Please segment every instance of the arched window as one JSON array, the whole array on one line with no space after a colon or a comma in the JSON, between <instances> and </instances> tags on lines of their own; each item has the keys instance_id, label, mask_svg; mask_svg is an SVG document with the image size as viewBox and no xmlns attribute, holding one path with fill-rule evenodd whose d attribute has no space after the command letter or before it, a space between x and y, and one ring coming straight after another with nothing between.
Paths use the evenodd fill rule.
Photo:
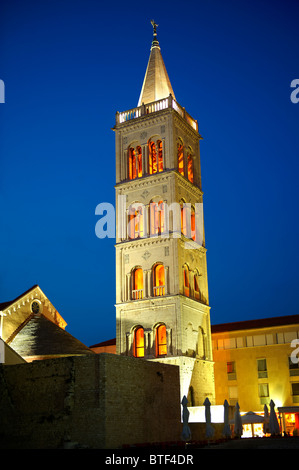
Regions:
<instances>
[{"instance_id":1,"label":"arched window","mask_svg":"<svg viewBox=\"0 0 299 470\"><path fill-rule=\"evenodd\" d=\"M161 264L156 264L153 269L153 290L154 296L161 296L165 294L165 273L164 266Z\"/></svg>"},{"instance_id":2,"label":"arched window","mask_svg":"<svg viewBox=\"0 0 299 470\"><path fill-rule=\"evenodd\" d=\"M186 236L187 236L187 207L183 200L180 204L181 206L181 233Z\"/></svg>"},{"instance_id":3,"label":"arched window","mask_svg":"<svg viewBox=\"0 0 299 470\"><path fill-rule=\"evenodd\" d=\"M138 146L137 149L137 171L138 177L142 177L142 150L140 146Z\"/></svg>"},{"instance_id":4,"label":"arched window","mask_svg":"<svg viewBox=\"0 0 299 470\"><path fill-rule=\"evenodd\" d=\"M157 157L156 146L154 142L150 141L149 144L149 174L153 174L157 173Z\"/></svg>"},{"instance_id":5,"label":"arched window","mask_svg":"<svg viewBox=\"0 0 299 470\"><path fill-rule=\"evenodd\" d=\"M166 328L165 324L160 324L156 329L156 356L162 356L167 354L167 339Z\"/></svg>"},{"instance_id":6,"label":"arched window","mask_svg":"<svg viewBox=\"0 0 299 470\"><path fill-rule=\"evenodd\" d=\"M133 204L129 209L128 222L128 230L129 238L132 239L143 237L144 233L143 218L144 213L144 209L142 205Z\"/></svg>"},{"instance_id":7,"label":"arched window","mask_svg":"<svg viewBox=\"0 0 299 470\"><path fill-rule=\"evenodd\" d=\"M196 238L196 224L195 211L194 207L191 207L191 237L195 242Z\"/></svg>"},{"instance_id":8,"label":"arched window","mask_svg":"<svg viewBox=\"0 0 299 470\"><path fill-rule=\"evenodd\" d=\"M151 235L158 235L164 232L165 226L165 207L163 202L162 200L158 202L155 202L151 201L150 204L150 231Z\"/></svg>"},{"instance_id":9,"label":"arched window","mask_svg":"<svg viewBox=\"0 0 299 470\"><path fill-rule=\"evenodd\" d=\"M129 178L130 180L135 179L137 175L136 172L136 153L134 148L129 148L128 168Z\"/></svg>"},{"instance_id":10,"label":"arched window","mask_svg":"<svg viewBox=\"0 0 299 470\"><path fill-rule=\"evenodd\" d=\"M148 144L149 153L149 157L148 166L149 174L155 174L155 173L163 171L163 145L161 140L159 140L155 143L154 141L150 140Z\"/></svg>"},{"instance_id":11,"label":"arched window","mask_svg":"<svg viewBox=\"0 0 299 470\"><path fill-rule=\"evenodd\" d=\"M134 331L133 351L133 355L136 357L144 357L144 352L145 348L144 341L144 331L142 327L137 327Z\"/></svg>"},{"instance_id":12,"label":"arched window","mask_svg":"<svg viewBox=\"0 0 299 470\"><path fill-rule=\"evenodd\" d=\"M140 177L142 176L142 150L140 146L136 146L138 147L136 149L132 147L129 148L128 165L128 171L129 179L131 180L136 178L137 176Z\"/></svg>"},{"instance_id":13,"label":"arched window","mask_svg":"<svg viewBox=\"0 0 299 470\"><path fill-rule=\"evenodd\" d=\"M191 154L188 154L188 162L187 166L188 172L188 178L191 183L195 182L194 181L194 177L193 164L193 159Z\"/></svg>"},{"instance_id":14,"label":"arched window","mask_svg":"<svg viewBox=\"0 0 299 470\"><path fill-rule=\"evenodd\" d=\"M189 274L189 270L187 266L185 264L183 273L184 279L184 295L189 297L190 293L190 289Z\"/></svg>"},{"instance_id":15,"label":"arched window","mask_svg":"<svg viewBox=\"0 0 299 470\"><path fill-rule=\"evenodd\" d=\"M158 170L159 172L163 171L163 154L162 141L160 140L157 141L158 151Z\"/></svg>"},{"instance_id":16,"label":"arched window","mask_svg":"<svg viewBox=\"0 0 299 470\"><path fill-rule=\"evenodd\" d=\"M200 300L200 294L199 279L199 275L197 271L196 271L194 275L194 297L196 300Z\"/></svg>"},{"instance_id":17,"label":"arched window","mask_svg":"<svg viewBox=\"0 0 299 470\"><path fill-rule=\"evenodd\" d=\"M141 268L135 268L132 272L132 298L133 300L142 299L143 297L143 272Z\"/></svg>"},{"instance_id":18,"label":"arched window","mask_svg":"<svg viewBox=\"0 0 299 470\"><path fill-rule=\"evenodd\" d=\"M184 152L183 145L181 141L178 141L177 148L178 167L178 170L180 174L184 176L185 173L184 168Z\"/></svg>"}]
</instances>

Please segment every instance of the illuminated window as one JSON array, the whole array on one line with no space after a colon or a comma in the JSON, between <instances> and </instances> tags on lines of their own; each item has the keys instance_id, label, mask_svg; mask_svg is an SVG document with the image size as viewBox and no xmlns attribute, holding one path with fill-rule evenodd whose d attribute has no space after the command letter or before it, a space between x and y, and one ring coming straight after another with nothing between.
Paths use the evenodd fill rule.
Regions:
<instances>
[{"instance_id":1,"label":"illuminated window","mask_svg":"<svg viewBox=\"0 0 299 470\"><path fill-rule=\"evenodd\" d=\"M184 272L183 270L184 280L184 294L185 296L189 296L190 292L189 277L189 270L187 266L184 266Z\"/></svg>"},{"instance_id":2,"label":"illuminated window","mask_svg":"<svg viewBox=\"0 0 299 470\"><path fill-rule=\"evenodd\" d=\"M163 323L156 328L156 355L159 356L166 355L167 353L167 342L166 327Z\"/></svg>"},{"instance_id":3,"label":"illuminated window","mask_svg":"<svg viewBox=\"0 0 299 470\"><path fill-rule=\"evenodd\" d=\"M162 142L160 139L157 143L158 149L158 170L159 172L163 171L163 155Z\"/></svg>"},{"instance_id":4,"label":"illuminated window","mask_svg":"<svg viewBox=\"0 0 299 470\"><path fill-rule=\"evenodd\" d=\"M132 147L129 148L128 167L128 171L129 179L131 180L136 178L137 176L140 177L142 176L142 150L140 146L139 146L135 149Z\"/></svg>"},{"instance_id":5,"label":"illuminated window","mask_svg":"<svg viewBox=\"0 0 299 470\"><path fill-rule=\"evenodd\" d=\"M132 239L143 237L144 233L143 220L143 206L139 206L135 204L129 207L129 214L128 218L129 218L128 228L129 238Z\"/></svg>"},{"instance_id":6,"label":"illuminated window","mask_svg":"<svg viewBox=\"0 0 299 470\"><path fill-rule=\"evenodd\" d=\"M135 329L134 334L133 349L133 353L135 357L144 357L144 331L142 327L139 327Z\"/></svg>"},{"instance_id":7,"label":"illuminated window","mask_svg":"<svg viewBox=\"0 0 299 470\"><path fill-rule=\"evenodd\" d=\"M150 202L150 229L151 235L158 235L164 232L165 226L164 227L165 221L165 212L164 208L165 208L163 201L159 201L158 203L154 202Z\"/></svg>"},{"instance_id":8,"label":"illuminated window","mask_svg":"<svg viewBox=\"0 0 299 470\"><path fill-rule=\"evenodd\" d=\"M227 362L227 372L228 380L235 380L236 378L236 371L235 362Z\"/></svg>"},{"instance_id":9,"label":"illuminated window","mask_svg":"<svg viewBox=\"0 0 299 470\"><path fill-rule=\"evenodd\" d=\"M132 273L132 298L133 300L142 299L143 297L143 272L141 268L135 268Z\"/></svg>"},{"instance_id":10,"label":"illuminated window","mask_svg":"<svg viewBox=\"0 0 299 470\"><path fill-rule=\"evenodd\" d=\"M136 153L134 148L130 148L129 151L129 157L128 161L129 165L129 178L130 180L135 179L137 175L136 170Z\"/></svg>"},{"instance_id":11,"label":"illuminated window","mask_svg":"<svg viewBox=\"0 0 299 470\"><path fill-rule=\"evenodd\" d=\"M183 203L185 202L181 202L181 233L186 236L187 236L187 206Z\"/></svg>"},{"instance_id":12,"label":"illuminated window","mask_svg":"<svg viewBox=\"0 0 299 470\"><path fill-rule=\"evenodd\" d=\"M152 141L149 141L148 145L149 153L149 159L148 166L149 174L155 174L155 173L163 171L163 145L161 140L158 140L156 143Z\"/></svg>"},{"instance_id":13,"label":"illuminated window","mask_svg":"<svg viewBox=\"0 0 299 470\"><path fill-rule=\"evenodd\" d=\"M185 172L184 171L184 155L183 144L180 142L178 142L177 147L178 166L178 170L180 174L184 176Z\"/></svg>"},{"instance_id":14,"label":"illuminated window","mask_svg":"<svg viewBox=\"0 0 299 470\"><path fill-rule=\"evenodd\" d=\"M154 296L161 296L165 294L165 274L164 267L162 264L158 264L154 266L153 271L153 290Z\"/></svg>"},{"instance_id":15,"label":"illuminated window","mask_svg":"<svg viewBox=\"0 0 299 470\"><path fill-rule=\"evenodd\" d=\"M198 272L195 272L194 277L194 295L195 299L199 300L200 299L200 295L199 280L199 276Z\"/></svg>"},{"instance_id":16,"label":"illuminated window","mask_svg":"<svg viewBox=\"0 0 299 470\"><path fill-rule=\"evenodd\" d=\"M195 242L196 238L196 226L195 211L194 207L191 207L191 237Z\"/></svg>"},{"instance_id":17,"label":"illuminated window","mask_svg":"<svg viewBox=\"0 0 299 470\"><path fill-rule=\"evenodd\" d=\"M156 146L154 142L150 141L149 144L149 174L153 174L157 173L157 157Z\"/></svg>"},{"instance_id":18,"label":"illuminated window","mask_svg":"<svg viewBox=\"0 0 299 470\"><path fill-rule=\"evenodd\" d=\"M189 153L188 158L188 178L191 183L193 183L194 179L193 164L193 159L191 155Z\"/></svg>"}]
</instances>

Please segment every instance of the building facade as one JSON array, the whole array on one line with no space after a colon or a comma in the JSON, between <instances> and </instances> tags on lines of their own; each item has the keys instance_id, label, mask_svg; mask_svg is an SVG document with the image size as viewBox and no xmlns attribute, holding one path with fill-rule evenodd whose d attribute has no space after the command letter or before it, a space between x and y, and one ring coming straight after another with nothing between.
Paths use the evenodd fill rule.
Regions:
<instances>
[{"instance_id":1,"label":"building facade","mask_svg":"<svg viewBox=\"0 0 299 470\"><path fill-rule=\"evenodd\" d=\"M197 390L192 396L193 403L201 404L207 395L212 403L215 399L206 256L203 222L200 152L200 136L197 123L176 100L162 57L157 35L155 22L154 35L148 64L137 108L116 114L115 136L116 146L116 348L117 354L131 356L179 365L181 377L181 395L190 395L190 391Z\"/></svg>"},{"instance_id":2,"label":"building facade","mask_svg":"<svg viewBox=\"0 0 299 470\"><path fill-rule=\"evenodd\" d=\"M245 412L252 411L263 414L265 405L269 408L272 399L280 416L280 424L283 431L292 434L296 428L299 432L299 315L286 316L215 325L212 326L213 353L215 364L215 383L217 404L222 404L226 398L232 407L238 402L241 410Z\"/></svg>"}]
</instances>

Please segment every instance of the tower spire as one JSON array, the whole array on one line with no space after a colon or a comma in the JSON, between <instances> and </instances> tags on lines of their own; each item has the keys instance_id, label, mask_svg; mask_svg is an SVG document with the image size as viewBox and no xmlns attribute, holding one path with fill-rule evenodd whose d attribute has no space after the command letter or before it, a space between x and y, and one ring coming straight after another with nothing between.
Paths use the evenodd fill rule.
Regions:
<instances>
[{"instance_id":1,"label":"tower spire","mask_svg":"<svg viewBox=\"0 0 299 470\"><path fill-rule=\"evenodd\" d=\"M156 24L154 20L150 20L153 27L153 37L149 59L138 104L138 106L159 100L167 97L171 94L175 98L174 94L167 72L162 56L160 46L157 37L157 30L158 24Z\"/></svg>"}]
</instances>

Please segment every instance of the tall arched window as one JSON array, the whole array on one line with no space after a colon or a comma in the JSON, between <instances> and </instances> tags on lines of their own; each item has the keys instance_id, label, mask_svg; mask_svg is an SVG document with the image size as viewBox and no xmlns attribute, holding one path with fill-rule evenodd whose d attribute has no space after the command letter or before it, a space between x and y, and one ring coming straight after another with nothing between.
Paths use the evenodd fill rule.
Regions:
<instances>
[{"instance_id":1,"label":"tall arched window","mask_svg":"<svg viewBox=\"0 0 299 470\"><path fill-rule=\"evenodd\" d=\"M167 339L166 328L165 324L160 324L156 329L156 356L162 356L167 354Z\"/></svg>"},{"instance_id":2,"label":"tall arched window","mask_svg":"<svg viewBox=\"0 0 299 470\"><path fill-rule=\"evenodd\" d=\"M180 174L184 176L185 172L184 167L184 154L183 143L180 141L178 141L177 146L177 150L178 166L178 170Z\"/></svg>"},{"instance_id":3,"label":"tall arched window","mask_svg":"<svg viewBox=\"0 0 299 470\"><path fill-rule=\"evenodd\" d=\"M187 207L183 200L180 204L181 206L181 233L186 236L187 236Z\"/></svg>"},{"instance_id":4,"label":"tall arched window","mask_svg":"<svg viewBox=\"0 0 299 470\"><path fill-rule=\"evenodd\" d=\"M144 331L142 327L137 327L134 331L133 351L133 355L136 357L144 357L145 344L144 343Z\"/></svg>"},{"instance_id":5,"label":"tall arched window","mask_svg":"<svg viewBox=\"0 0 299 470\"><path fill-rule=\"evenodd\" d=\"M163 145L161 140L157 140L157 142L150 140L148 143L149 155L148 168L149 174L155 174L155 173L163 171Z\"/></svg>"},{"instance_id":6,"label":"tall arched window","mask_svg":"<svg viewBox=\"0 0 299 470\"><path fill-rule=\"evenodd\" d=\"M157 141L158 151L158 170L159 172L163 171L163 154L162 141L160 140Z\"/></svg>"},{"instance_id":7,"label":"tall arched window","mask_svg":"<svg viewBox=\"0 0 299 470\"><path fill-rule=\"evenodd\" d=\"M132 239L143 237L144 233L143 217L144 215L144 208L141 204L140 207L138 204L134 204L129 208L128 223L128 230L129 238Z\"/></svg>"},{"instance_id":8,"label":"tall arched window","mask_svg":"<svg viewBox=\"0 0 299 470\"><path fill-rule=\"evenodd\" d=\"M162 200L158 202L155 202L151 201L150 204L150 231L151 235L158 235L164 232L165 226L165 207L163 202Z\"/></svg>"},{"instance_id":9,"label":"tall arched window","mask_svg":"<svg viewBox=\"0 0 299 470\"><path fill-rule=\"evenodd\" d=\"M137 149L137 173L138 177L142 177L142 150L140 146L138 146Z\"/></svg>"},{"instance_id":10,"label":"tall arched window","mask_svg":"<svg viewBox=\"0 0 299 470\"><path fill-rule=\"evenodd\" d=\"M129 178L130 180L135 179L137 175L136 170L136 153L134 148L129 148L128 168Z\"/></svg>"},{"instance_id":11,"label":"tall arched window","mask_svg":"<svg viewBox=\"0 0 299 470\"><path fill-rule=\"evenodd\" d=\"M185 264L183 273L184 279L184 295L189 297L190 293L190 287L189 274L189 270L187 266Z\"/></svg>"},{"instance_id":12,"label":"tall arched window","mask_svg":"<svg viewBox=\"0 0 299 470\"><path fill-rule=\"evenodd\" d=\"M188 154L188 163L187 161L188 177L189 181L192 183L194 182L194 178L193 163L193 159L191 154Z\"/></svg>"},{"instance_id":13,"label":"tall arched window","mask_svg":"<svg viewBox=\"0 0 299 470\"><path fill-rule=\"evenodd\" d=\"M197 271L195 271L194 276L194 297L196 300L200 300L200 294L199 279L199 275Z\"/></svg>"},{"instance_id":14,"label":"tall arched window","mask_svg":"<svg viewBox=\"0 0 299 470\"><path fill-rule=\"evenodd\" d=\"M153 174L157 173L157 155L156 146L155 142L150 141L149 144L149 174Z\"/></svg>"},{"instance_id":15,"label":"tall arched window","mask_svg":"<svg viewBox=\"0 0 299 470\"><path fill-rule=\"evenodd\" d=\"M132 272L132 298L133 300L142 299L143 297L143 272L141 268L135 268Z\"/></svg>"},{"instance_id":16,"label":"tall arched window","mask_svg":"<svg viewBox=\"0 0 299 470\"><path fill-rule=\"evenodd\" d=\"M161 264L156 264L153 269L153 292L154 296L161 296L165 294L165 273L164 266Z\"/></svg>"},{"instance_id":17,"label":"tall arched window","mask_svg":"<svg viewBox=\"0 0 299 470\"><path fill-rule=\"evenodd\" d=\"M136 149L132 147L129 148L128 165L128 175L130 180L135 179L137 176L140 177L142 176L142 150L140 146L137 146Z\"/></svg>"},{"instance_id":18,"label":"tall arched window","mask_svg":"<svg viewBox=\"0 0 299 470\"><path fill-rule=\"evenodd\" d=\"M196 225L195 210L193 206L191 208L191 237L195 242L196 238Z\"/></svg>"}]
</instances>

